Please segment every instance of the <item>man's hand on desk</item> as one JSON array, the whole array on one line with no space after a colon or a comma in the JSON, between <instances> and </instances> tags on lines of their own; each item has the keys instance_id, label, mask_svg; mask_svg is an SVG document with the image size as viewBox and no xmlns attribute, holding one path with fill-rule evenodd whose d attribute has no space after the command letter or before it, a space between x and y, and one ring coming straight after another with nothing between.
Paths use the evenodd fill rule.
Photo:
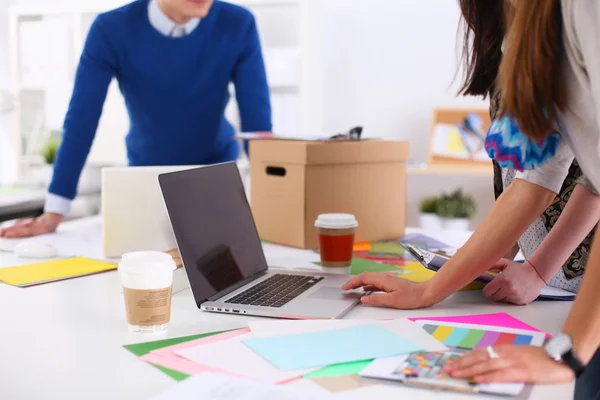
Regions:
<instances>
[{"instance_id":1,"label":"man's hand on desk","mask_svg":"<svg viewBox=\"0 0 600 400\"><path fill-rule=\"evenodd\" d=\"M54 232L59 224L63 221L64 217L63 215L51 213L44 213L41 217L24 219L19 221L13 225L3 229L0 229L0 237L13 238L37 236L49 233Z\"/></svg>"},{"instance_id":2,"label":"man's hand on desk","mask_svg":"<svg viewBox=\"0 0 600 400\"><path fill-rule=\"evenodd\" d=\"M342 290L350 290L359 288L363 288L366 292L385 292L383 293L375 293L370 295L366 295L361 298L362 303L373 306L388 307L403 309L415 309L427 307L433 305L426 293L426 287L424 284L414 283L387 273L379 273L367 272L354 277L342 286Z\"/></svg>"}]
</instances>

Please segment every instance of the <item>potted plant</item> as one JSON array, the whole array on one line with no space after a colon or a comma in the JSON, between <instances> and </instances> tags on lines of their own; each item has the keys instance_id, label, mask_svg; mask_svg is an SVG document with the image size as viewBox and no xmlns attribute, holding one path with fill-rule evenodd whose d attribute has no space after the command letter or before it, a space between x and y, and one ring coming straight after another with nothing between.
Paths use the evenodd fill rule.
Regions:
<instances>
[{"instance_id":1,"label":"potted plant","mask_svg":"<svg viewBox=\"0 0 600 400\"><path fill-rule=\"evenodd\" d=\"M61 136L54 134L49 135L38 148L37 155L29 164L27 173L30 179L36 184L45 186L48 185L52 177L53 171L53 166L61 140Z\"/></svg>"},{"instance_id":2,"label":"potted plant","mask_svg":"<svg viewBox=\"0 0 600 400\"><path fill-rule=\"evenodd\" d=\"M442 220L437 214L438 206L440 199L439 197L427 197L422 200L420 204L420 225L422 229L435 230L440 230L442 227Z\"/></svg>"},{"instance_id":3,"label":"potted plant","mask_svg":"<svg viewBox=\"0 0 600 400\"><path fill-rule=\"evenodd\" d=\"M442 196L438 204L437 211L437 215L444 220L444 228L451 230L468 230L469 228L470 221L476 213L476 204L472 196L464 194L460 188L451 194Z\"/></svg>"}]
</instances>

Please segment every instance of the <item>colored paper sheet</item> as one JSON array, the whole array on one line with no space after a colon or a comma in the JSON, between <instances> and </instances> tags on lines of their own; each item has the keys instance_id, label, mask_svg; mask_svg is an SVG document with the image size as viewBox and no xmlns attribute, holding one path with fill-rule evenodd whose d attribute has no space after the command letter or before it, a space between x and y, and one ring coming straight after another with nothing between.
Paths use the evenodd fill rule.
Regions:
<instances>
[{"instance_id":1,"label":"colored paper sheet","mask_svg":"<svg viewBox=\"0 0 600 400\"><path fill-rule=\"evenodd\" d=\"M371 243L367 242L368 243L358 243L354 244L353 250L354 252L369 251L371 250Z\"/></svg>"},{"instance_id":2,"label":"colored paper sheet","mask_svg":"<svg viewBox=\"0 0 600 400\"><path fill-rule=\"evenodd\" d=\"M94 260L81 257L74 257L14 267L4 268L0 269L0 280L8 284L16 286L26 286L43 283L46 281L54 281L67 279L94 274L117 269L117 265L101 261Z\"/></svg>"},{"instance_id":3,"label":"colored paper sheet","mask_svg":"<svg viewBox=\"0 0 600 400\"><path fill-rule=\"evenodd\" d=\"M175 352L178 350L221 341L226 340L249 333L249 329L245 328L216 334L177 344L167 347L151 351L150 353L140 357L140 360L174 370L187 375L193 375L205 372L223 372L222 370L192 361L179 356Z\"/></svg>"},{"instance_id":4,"label":"colored paper sheet","mask_svg":"<svg viewBox=\"0 0 600 400\"><path fill-rule=\"evenodd\" d=\"M427 281L433 277L437 273L433 271L426 268L420 263L415 261L402 266L402 270L403 269L412 273L408 274L398 275L398 276L404 279L408 280L412 282L419 283ZM463 291L482 290L485 285L473 282L460 290Z\"/></svg>"},{"instance_id":5,"label":"colored paper sheet","mask_svg":"<svg viewBox=\"0 0 600 400\"><path fill-rule=\"evenodd\" d=\"M214 332L210 333L189 336L142 343L128 345L122 346L135 355L141 357L151 352L152 351L182 343L221 333L222 332ZM175 380L180 381L185 379L190 376L177 371L157 365L152 364L158 369Z\"/></svg>"},{"instance_id":6,"label":"colored paper sheet","mask_svg":"<svg viewBox=\"0 0 600 400\"><path fill-rule=\"evenodd\" d=\"M395 272L398 268L392 265L378 263L373 261L357 258L353 258L350 270L350 275L358 275L364 272Z\"/></svg>"},{"instance_id":7,"label":"colored paper sheet","mask_svg":"<svg viewBox=\"0 0 600 400\"><path fill-rule=\"evenodd\" d=\"M353 392L358 389L369 387L374 385L375 383L362 379L357 376L347 375L343 376L321 377L312 378L310 381L318 385L325 390L331 393L340 393L345 392L343 397L338 398L341 400L345 398L345 394L351 391ZM361 397L352 395L352 398L364 398L368 400L369 396L365 396ZM337 395L335 399L338 399Z\"/></svg>"},{"instance_id":8,"label":"colored paper sheet","mask_svg":"<svg viewBox=\"0 0 600 400\"><path fill-rule=\"evenodd\" d=\"M403 266L408 263L413 261L413 259L408 259L403 256L392 256L381 253L375 253L373 254L369 253L363 256L359 256L355 255L357 257L367 260L389 265L396 266Z\"/></svg>"},{"instance_id":9,"label":"colored paper sheet","mask_svg":"<svg viewBox=\"0 0 600 400\"><path fill-rule=\"evenodd\" d=\"M244 334L230 339L178 350L175 351L176 354L189 360L212 367L233 375L267 383L285 383L300 378L305 375L316 370L316 368L301 368L284 371L274 366L243 343L243 341L253 338L251 334Z\"/></svg>"},{"instance_id":10,"label":"colored paper sheet","mask_svg":"<svg viewBox=\"0 0 600 400\"><path fill-rule=\"evenodd\" d=\"M355 375L359 373L372 362L368 360L366 361L360 361L340 364L336 364L323 368L311 373L304 375L304 378L312 379L316 378L331 377L343 376L350 375Z\"/></svg>"},{"instance_id":11,"label":"colored paper sheet","mask_svg":"<svg viewBox=\"0 0 600 400\"><path fill-rule=\"evenodd\" d=\"M431 351L442 351L447 348L442 345L435 339L424 333L420 323L415 323L407 319L374 320L350 320L346 319L340 320L268 320L264 319L249 321L249 326L252 332L253 338L281 337L280 336L319 332L336 330L364 325L376 325L400 336L414 344Z\"/></svg>"},{"instance_id":12,"label":"colored paper sheet","mask_svg":"<svg viewBox=\"0 0 600 400\"><path fill-rule=\"evenodd\" d=\"M436 249L447 248L452 247L434 238L422 234L415 233L409 234L399 239L398 242L405 243L413 245L424 245L428 249Z\"/></svg>"},{"instance_id":13,"label":"colored paper sheet","mask_svg":"<svg viewBox=\"0 0 600 400\"><path fill-rule=\"evenodd\" d=\"M375 324L368 324L348 328L303 334L261 338L245 339L243 343L266 360L272 365L283 371L297 370L307 368L323 367L330 365L365 360L402 354L423 349L423 348Z\"/></svg>"},{"instance_id":14,"label":"colored paper sheet","mask_svg":"<svg viewBox=\"0 0 600 400\"><path fill-rule=\"evenodd\" d=\"M140 357L140 360L154 365L155 366L161 367L180 373L186 377L207 372L213 372L222 373L223 371L179 357L173 356L167 357L156 354L150 353Z\"/></svg>"},{"instance_id":15,"label":"colored paper sheet","mask_svg":"<svg viewBox=\"0 0 600 400\"><path fill-rule=\"evenodd\" d=\"M402 246L395 242L372 242L370 253L375 254L380 253L392 255L403 255L407 252Z\"/></svg>"},{"instance_id":16,"label":"colored paper sheet","mask_svg":"<svg viewBox=\"0 0 600 400\"><path fill-rule=\"evenodd\" d=\"M492 313L490 314L480 314L457 316L426 317L418 318L408 318L412 321L429 321L446 322L481 325L495 327L508 328L528 331L541 332L539 329L533 327L506 313ZM552 335L546 334L547 338Z\"/></svg>"},{"instance_id":17,"label":"colored paper sheet","mask_svg":"<svg viewBox=\"0 0 600 400\"><path fill-rule=\"evenodd\" d=\"M152 354L157 354L163 356L169 356L174 354L178 350L198 346L204 344L208 344L230 339L245 334L250 333L250 329L246 328L215 333L208 336L204 336L200 338L175 344L167 347L165 347L151 351Z\"/></svg>"}]
</instances>

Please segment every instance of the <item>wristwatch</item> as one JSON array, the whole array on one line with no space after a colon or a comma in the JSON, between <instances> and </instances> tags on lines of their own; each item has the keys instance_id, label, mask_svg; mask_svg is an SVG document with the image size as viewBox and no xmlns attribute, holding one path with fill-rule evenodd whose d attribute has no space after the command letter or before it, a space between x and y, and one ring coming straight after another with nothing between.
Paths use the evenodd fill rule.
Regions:
<instances>
[{"instance_id":1,"label":"wristwatch","mask_svg":"<svg viewBox=\"0 0 600 400\"><path fill-rule=\"evenodd\" d=\"M579 358L573 346L572 340L570 336L564 333L560 333L555 337L547 341L544 347L549 357L557 362L562 363L569 367L574 372L576 377L579 377L584 371L585 367Z\"/></svg>"}]
</instances>

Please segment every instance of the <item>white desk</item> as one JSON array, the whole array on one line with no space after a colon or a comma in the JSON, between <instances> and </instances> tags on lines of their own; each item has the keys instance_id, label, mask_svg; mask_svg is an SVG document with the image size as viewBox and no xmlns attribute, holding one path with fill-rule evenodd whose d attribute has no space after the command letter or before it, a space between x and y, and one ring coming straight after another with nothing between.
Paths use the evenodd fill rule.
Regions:
<instances>
[{"instance_id":1,"label":"white desk","mask_svg":"<svg viewBox=\"0 0 600 400\"><path fill-rule=\"evenodd\" d=\"M24 289L0 284L0 304L2 308L0 335L0 399L148 399L153 395L174 385L175 381L148 364L142 362L122 347L125 344L155 339L134 337L128 333L122 296L116 271L103 274ZM415 311L380 309L358 306L345 318L356 319L394 318L421 316L506 312L545 331L557 334L570 308L570 302L537 302L526 307L494 304L490 303L478 292L462 292L430 309ZM190 291L186 290L173 296L169 337L177 337L245 326L252 317L203 313L196 308ZM429 399L447 398L472 400L473 396L448 393L438 393L398 386L378 386L360 390L361 397L368 393L369 398L390 399L408 398ZM537 386L529 399L572 399L573 385ZM460 245L466 238L464 233L446 233L433 235L452 245ZM11 253L0 253L0 267L14 264L16 260ZM63 229L85 229L85 222L66 223Z\"/></svg>"}]
</instances>

